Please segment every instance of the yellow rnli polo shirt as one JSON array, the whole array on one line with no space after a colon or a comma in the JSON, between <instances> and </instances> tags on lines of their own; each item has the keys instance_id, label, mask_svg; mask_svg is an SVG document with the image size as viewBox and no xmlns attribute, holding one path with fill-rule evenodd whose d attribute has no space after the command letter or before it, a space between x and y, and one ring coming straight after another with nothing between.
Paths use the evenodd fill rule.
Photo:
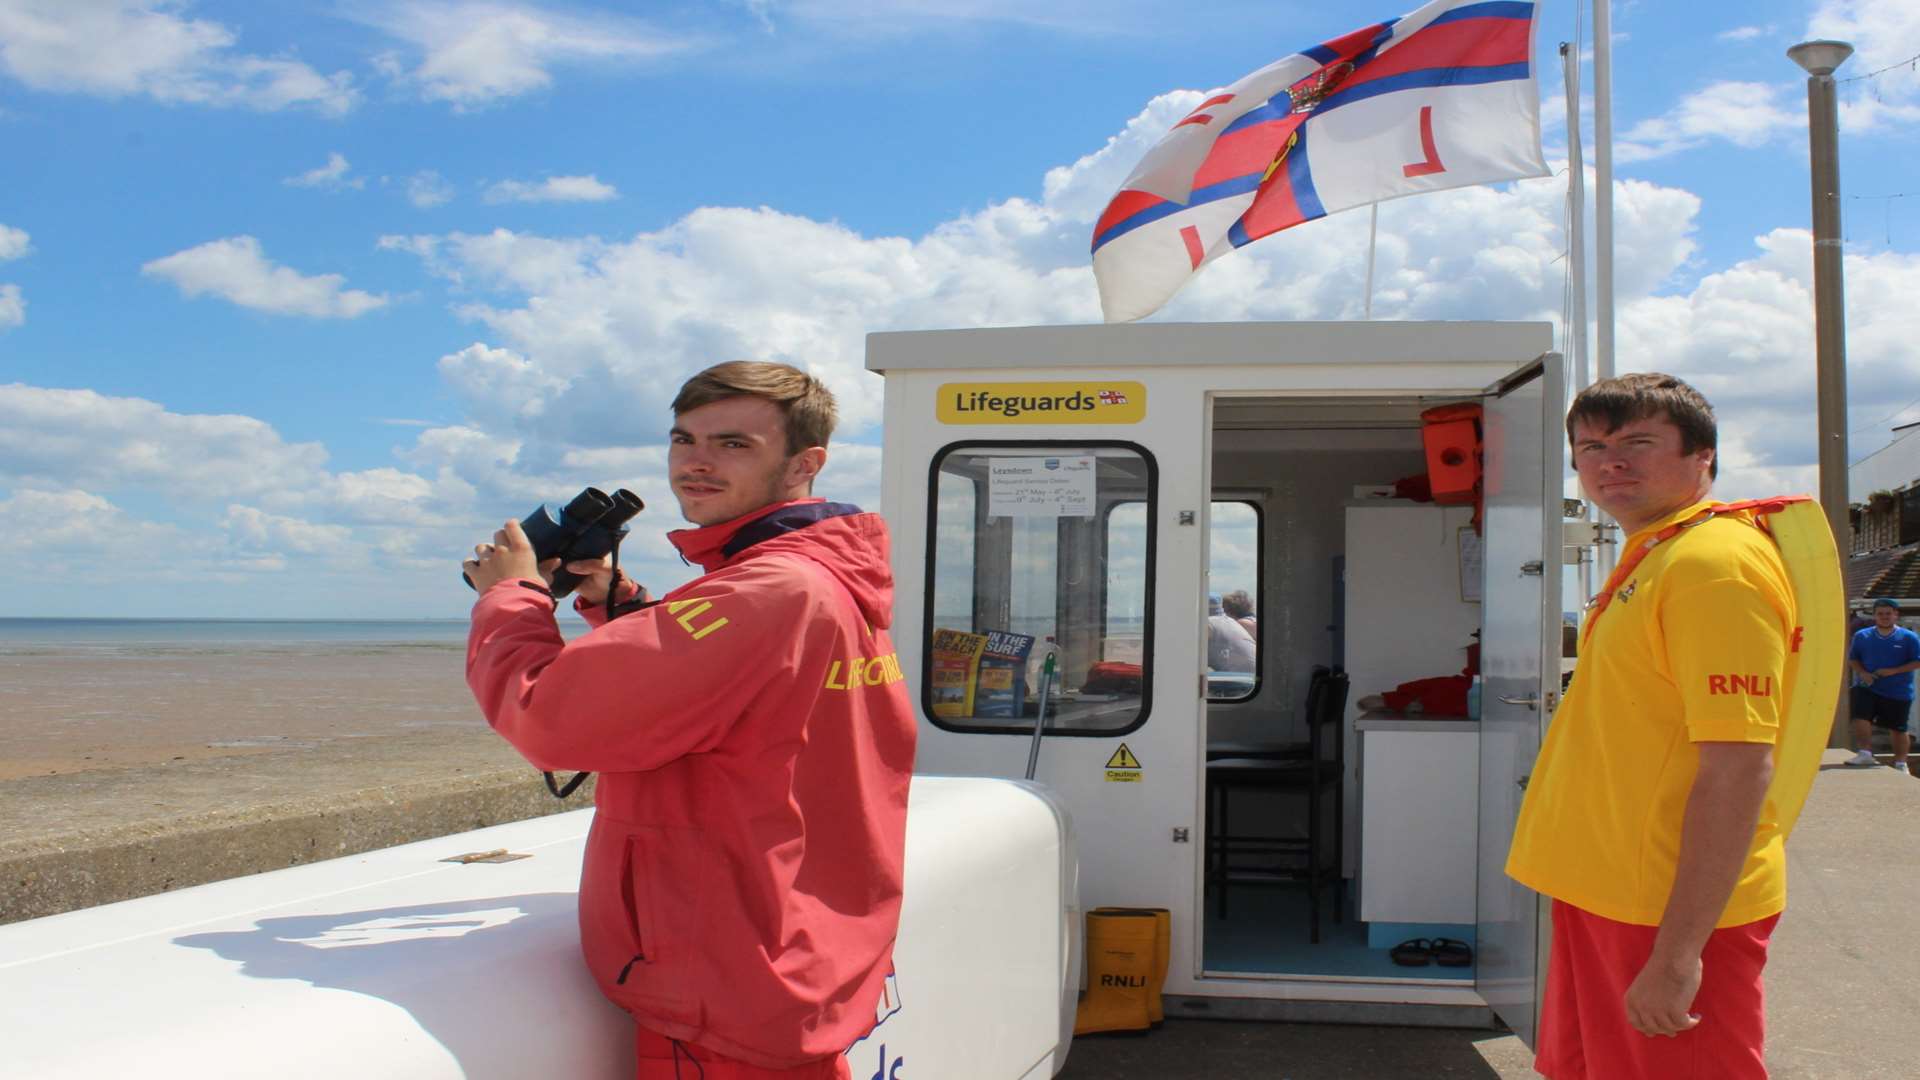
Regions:
<instances>
[{"instance_id":1,"label":"yellow rnli polo shirt","mask_svg":"<svg viewBox=\"0 0 1920 1080\"><path fill-rule=\"evenodd\" d=\"M1653 548L1620 585L1585 641L1574 678L1547 731L1516 825L1506 873L1526 886L1612 920L1646 926L1660 923L1675 876L1685 807L1698 767L1697 742L1777 743L1786 706L1783 666L1796 616L1789 580L1773 542L1739 515L1727 515L1683 531ZM1785 858L1777 808L1769 796L1738 883L1717 926L1735 926L1774 915L1785 905ZM1620 550L1625 554L1670 524L1688 519L1714 503L1705 500L1636 532Z\"/></svg>"}]
</instances>

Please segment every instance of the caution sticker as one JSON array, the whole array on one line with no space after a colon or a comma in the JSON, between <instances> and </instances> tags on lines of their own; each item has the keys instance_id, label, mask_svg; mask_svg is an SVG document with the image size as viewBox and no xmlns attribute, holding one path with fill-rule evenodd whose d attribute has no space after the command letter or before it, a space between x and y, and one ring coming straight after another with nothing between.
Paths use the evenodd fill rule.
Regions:
<instances>
[{"instance_id":1,"label":"caution sticker","mask_svg":"<svg viewBox=\"0 0 1920 1080\"><path fill-rule=\"evenodd\" d=\"M1139 782L1142 778L1142 767L1140 762L1127 745L1122 743L1105 764L1105 780L1109 782Z\"/></svg>"}]
</instances>

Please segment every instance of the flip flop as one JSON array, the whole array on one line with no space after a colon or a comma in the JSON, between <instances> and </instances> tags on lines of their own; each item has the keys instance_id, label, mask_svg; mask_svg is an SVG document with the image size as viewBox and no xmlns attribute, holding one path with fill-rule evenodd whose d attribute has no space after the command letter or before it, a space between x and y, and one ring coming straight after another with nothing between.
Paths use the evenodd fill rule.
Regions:
<instances>
[{"instance_id":1,"label":"flip flop","mask_svg":"<svg viewBox=\"0 0 1920 1080\"><path fill-rule=\"evenodd\" d=\"M1390 951L1390 957L1397 966L1427 966L1434 958L1434 943L1428 939L1409 939L1393 947Z\"/></svg>"},{"instance_id":2,"label":"flip flop","mask_svg":"<svg viewBox=\"0 0 1920 1080\"><path fill-rule=\"evenodd\" d=\"M1433 954L1435 962L1442 966L1455 967L1471 966L1473 959L1473 948L1460 940L1442 938L1433 941Z\"/></svg>"}]
</instances>

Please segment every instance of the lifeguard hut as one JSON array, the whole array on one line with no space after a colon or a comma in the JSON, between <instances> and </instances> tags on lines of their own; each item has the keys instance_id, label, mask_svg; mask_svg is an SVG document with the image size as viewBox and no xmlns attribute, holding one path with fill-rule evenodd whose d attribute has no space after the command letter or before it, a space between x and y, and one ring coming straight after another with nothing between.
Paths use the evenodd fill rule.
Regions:
<instances>
[{"instance_id":1,"label":"lifeguard hut","mask_svg":"<svg viewBox=\"0 0 1920 1080\"><path fill-rule=\"evenodd\" d=\"M919 773L1022 777L1027 767L1049 651L1055 656L1036 775L1071 812L1077 833L1082 904L1163 907L1173 912L1167 1014L1466 1025L1501 1019L1531 1042L1544 963L1538 898L1501 872L1527 776L1562 683L1563 374L1544 323L1368 322L1083 326L870 334L866 366L885 375L884 510L893 528L897 647L920 711ZM1478 707L1362 710L1361 701L1412 681L1462 672L1477 642ZM1445 965L1395 963L1393 944L1416 938L1460 941ZM1223 617L1254 641L1250 663L1217 646ZM1236 620L1214 602L1244 591L1254 611ZM1436 434L1431 411L1441 416L1471 423Z\"/></svg>"}]
</instances>

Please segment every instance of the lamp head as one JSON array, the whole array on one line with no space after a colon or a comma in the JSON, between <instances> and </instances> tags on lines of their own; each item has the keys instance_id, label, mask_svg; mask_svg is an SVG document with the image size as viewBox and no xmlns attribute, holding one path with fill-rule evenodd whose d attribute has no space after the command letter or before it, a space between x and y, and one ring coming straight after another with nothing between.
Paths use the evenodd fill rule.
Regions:
<instances>
[{"instance_id":1,"label":"lamp head","mask_svg":"<svg viewBox=\"0 0 1920 1080\"><path fill-rule=\"evenodd\" d=\"M1848 59L1854 51L1851 45L1844 42L1828 40L1813 40L1794 45L1787 52L1788 56L1813 76L1828 76Z\"/></svg>"}]
</instances>

